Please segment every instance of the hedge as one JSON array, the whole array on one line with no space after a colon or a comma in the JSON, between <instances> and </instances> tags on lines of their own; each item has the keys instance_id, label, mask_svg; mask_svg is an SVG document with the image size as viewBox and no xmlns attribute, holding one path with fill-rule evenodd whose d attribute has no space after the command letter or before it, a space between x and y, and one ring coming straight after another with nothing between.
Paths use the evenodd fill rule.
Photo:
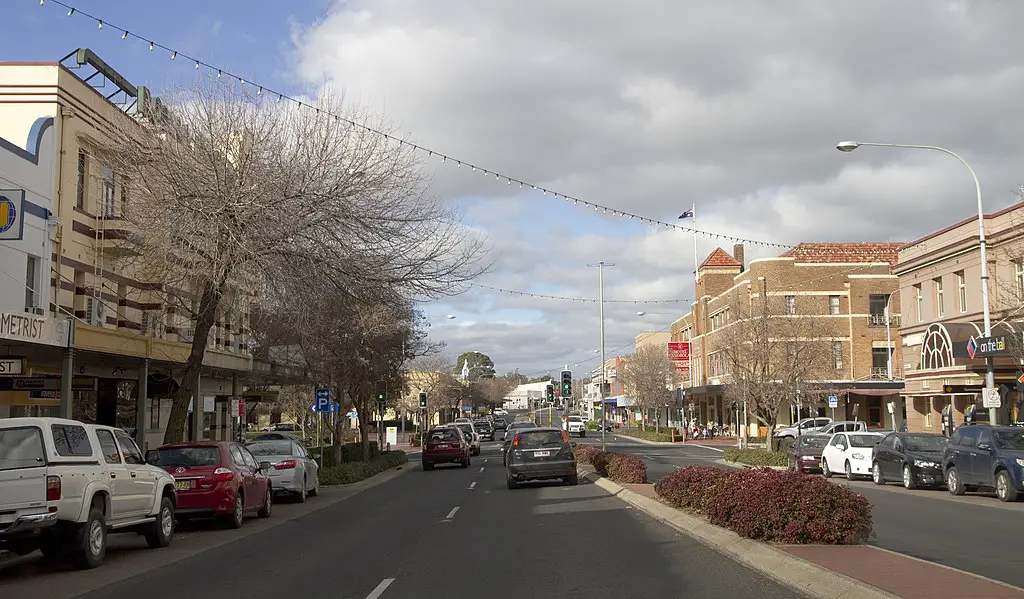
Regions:
<instances>
[{"instance_id":1,"label":"hedge","mask_svg":"<svg viewBox=\"0 0 1024 599\"><path fill-rule=\"evenodd\" d=\"M783 467L788 465L788 454L784 452L773 452L757 449L729 447L723 450L723 460L754 466L781 466Z\"/></svg>"},{"instance_id":2,"label":"hedge","mask_svg":"<svg viewBox=\"0 0 1024 599\"><path fill-rule=\"evenodd\" d=\"M408 462L408 457L405 451L390 451L382 454L370 461L355 461L327 467L322 469L319 474L321 485L327 485L349 484L363 480L385 471L402 465Z\"/></svg>"},{"instance_id":3,"label":"hedge","mask_svg":"<svg viewBox=\"0 0 1024 599\"><path fill-rule=\"evenodd\" d=\"M657 432L649 430L645 430L632 428L617 429L616 434L657 442L671 442L673 439L671 432L667 430L663 432ZM682 436L677 434L675 439L682 440Z\"/></svg>"},{"instance_id":4,"label":"hedge","mask_svg":"<svg viewBox=\"0 0 1024 599\"><path fill-rule=\"evenodd\" d=\"M713 524L730 529L742 536L763 541L787 544L853 544L865 542L872 532L871 508L866 498L842 486L832 484L820 477L808 476L798 472L780 471L764 468L736 471L704 466L690 466L669 474L655 485L655 491L667 504L704 516Z\"/></svg>"},{"instance_id":5,"label":"hedge","mask_svg":"<svg viewBox=\"0 0 1024 599\"><path fill-rule=\"evenodd\" d=\"M359 462L363 462L362 444L359 442L355 442L338 445L331 445L320 447L309 448L309 453L314 454L320 453L322 456L322 464L325 466L335 466L347 463ZM380 456L380 451L375 440L371 439L370 446L370 460L373 460Z\"/></svg>"},{"instance_id":6,"label":"hedge","mask_svg":"<svg viewBox=\"0 0 1024 599\"><path fill-rule=\"evenodd\" d=\"M592 464L598 474L620 483L629 484L635 484L646 483L646 465L640 457L612 452L602 451L591 445L578 445L573 449L578 463Z\"/></svg>"}]
</instances>

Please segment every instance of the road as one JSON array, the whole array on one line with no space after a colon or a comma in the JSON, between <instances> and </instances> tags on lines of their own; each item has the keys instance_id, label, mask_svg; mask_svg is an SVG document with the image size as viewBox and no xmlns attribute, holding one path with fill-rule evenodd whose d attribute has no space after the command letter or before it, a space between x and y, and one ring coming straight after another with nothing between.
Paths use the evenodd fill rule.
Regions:
<instances>
[{"instance_id":1,"label":"road","mask_svg":"<svg viewBox=\"0 0 1024 599\"><path fill-rule=\"evenodd\" d=\"M795 599L799 596L658 522L592 485L531 487L508 491L496 443L487 442L470 469L442 467L425 473L415 461L393 479L325 507L165 565L156 564L124 580L119 571L159 553L150 549L118 554L118 565L85 573L65 572L65 580L81 575L107 575L115 582L79 596L90 599L154 599L246 597L252 599L300 596L311 599L498 597L687 597L692 599L737 596L765 599ZM4 589L41 599L64 599L50 590L47 573L35 571L0 579ZM248 521L245 527L270 521Z\"/></svg>"},{"instance_id":2,"label":"road","mask_svg":"<svg viewBox=\"0 0 1024 599\"><path fill-rule=\"evenodd\" d=\"M874 537L868 542L879 547L977 574L1024 588L1024 554L1019 550L1024 536L1024 503L1003 504L992 495L972 494L962 497L952 497L944 490L922 490L908 491L895 484L879 487L868 481L849 482L844 479L832 478L836 483L845 485L868 498L873 507ZM608 450L636 455L643 458L648 467L649 480L656 481L677 468L693 464L724 466L716 461L721 458L720 450L710 446L686 445L652 445L609 433L606 439ZM600 445L600 437L590 438L597 433L588 433L588 437L573 441Z\"/></svg>"}]
</instances>

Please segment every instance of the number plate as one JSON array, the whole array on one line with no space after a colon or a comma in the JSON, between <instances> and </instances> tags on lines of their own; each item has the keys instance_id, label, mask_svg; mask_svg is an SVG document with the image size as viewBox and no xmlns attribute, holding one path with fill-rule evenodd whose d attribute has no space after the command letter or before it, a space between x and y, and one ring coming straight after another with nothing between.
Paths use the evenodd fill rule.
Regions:
<instances>
[{"instance_id":1,"label":"number plate","mask_svg":"<svg viewBox=\"0 0 1024 599\"><path fill-rule=\"evenodd\" d=\"M548 457L552 454L551 453L550 451L537 451L534 453L535 457Z\"/></svg>"},{"instance_id":2,"label":"number plate","mask_svg":"<svg viewBox=\"0 0 1024 599\"><path fill-rule=\"evenodd\" d=\"M181 481L175 481L175 489L180 491L185 490L190 490L192 487L192 480L185 480Z\"/></svg>"},{"instance_id":3,"label":"number plate","mask_svg":"<svg viewBox=\"0 0 1024 599\"><path fill-rule=\"evenodd\" d=\"M437 447L439 449L446 449L450 447L449 444L447 444L441 443L443 444L438 444Z\"/></svg>"}]
</instances>

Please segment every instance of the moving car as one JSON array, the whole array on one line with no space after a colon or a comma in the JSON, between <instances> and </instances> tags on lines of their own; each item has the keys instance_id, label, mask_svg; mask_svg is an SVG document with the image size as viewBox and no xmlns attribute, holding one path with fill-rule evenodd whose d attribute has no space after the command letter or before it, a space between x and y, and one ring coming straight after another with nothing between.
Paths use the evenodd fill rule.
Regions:
<instances>
[{"instance_id":1,"label":"moving car","mask_svg":"<svg viewBox=\"0 0 1024 599\"><path fill-rule=\"evenodd\" d=\"M575 415L569 415L566 420L565 429L569 434L577 434L581 437L585 437L586 433L586 429L585 422L581 416Z\"/></svg>"},{"instance_id":2,"label":"moving car","mask_svg":"<svg viewBox=\"0 0 1024 599\"><path fill-rule=\"evenodd\" d=\"M421 463L424 470L431 470L437 463L458 463L465 469L471 464L471 447L460 428L452 426L442 426L430 429L425 436L425 441L421 455Z\"/></svg>"},{"instance_id":3,"label":"moving car","mask_svg":"<svg viewBox=\"0 0 1024 599\"><path fill-rule=\"evenodd\" d=\"M531 421L517 421L509 425L505 433L502 448L502 453L503 465L506 465L506 457L509 449L515 437L516 433L522 430L534 428L538 428L537 424Z\"/></svg>"},{"instance_id":4,"label":"moving car","mask_svg":"<svg viewBox=\"0 0 1024 599\"><path fill-rule=\"evenodd\" d=\"M503 417L499 417L494 419L493 424L495 430L499 430L503 431L507 429L508 424L506 419Z\"/></svg>"},{"instance_id":5,"label":"moving car","mask_svg":"<svg viewBox=\"0 0 1024 599\"><path fill-rule=\"evenodd\" d=\"M490 441L495 441L495 430L493 425L488 419L476 419L473 423L477 431L481 438Z\"/></svg>"},{"instance_id":6,"label":"moving car","mask_svg":"<svg viewBox=\"0 0 1024 599\"><path fill-rule=\"evenodd\" d=\"M834 472L845 472L847 480L853 480L858 476L870 476L872 467L874 447L881 441L884 435L880 433L870 432L857 432L853 433L837 433L832 436L823 451L821 461L823 474L826 478L831 477Z\"/></svg>"},{"instance_id":7,"label":"moving car","mask_svg":"<svg viewBox=\"0 0 1024 599\"><path fill-rule=\"evenodd\" d=\"M508 455L506 466L507 488L516 489L522 484L538 480L559 479L563 482L572 485L578 485L577 462L567 433L559 428L550 427L519 430L513 440Z\"/></svg>"},{"instance_id":8,"label":"moving car","mask_svg":"<svg viewBox=\"0 0 1024 599\"><path fill-rule=\"evenodd\" d=\"M269 461L257 462L249 450L238 443L207 441L170 444L147 452L146 459L148 463L162 468L174 476L177 499L177 515L182 516L211 516L219 519L230 528L241 528L246 513L255 512L262 518L270 517L272 511L273 491L267 472L273 467Z\"/></svg>"},{"instance_id":9,"label":"moving car","mask_svg":"<svg viewBox=\"0 0 1024 599\"><path fill-rule=\"evenodd\" d=\"M456 421L451 425L461 429L471 447L471 451L474 456L480 455L481 451L481 442L475 426L472 421Z\"/></svg>"},{"instance_id":10,"label":"moving car","mask_svg":"<svg viewBox=\"0 0 1024 599\"><path fill-rule=\"evenodd\" d=\"M872 477L876 484L883 485L890 481L901 480L905 488L914 489L920 485L929 486L937 486L943 483L942 461L947 439L942 435L935 434L894 432L884 437L874 450Z\"/></svg>"},{"instance_id":11,"label":"moving car","mask_svg":"<svg viewBox=\"0 0 1024 599\"><path fill-rule=\"evenodd\" d=\"M104 562L109 533L137 533L143 535L151 548L168 547L174 535L175 496L173 479L163 470L146 464L134 440L120 429L57 418L0 418L0 549L26 555L38 549L48 558L67 558L75 568L86 569L99 567Z\"/></svg>"},{"instance_id":12,"label":"moving car","mask_svg":"<svg viewBox=\"0 0 1024 599\"><path fill-rule=\"evenodd\" d=\"M292 438L281 440L261 440L247 442L245 446L257 460L271 462L272 468L266 471L270 479L271 487L275 493L293 495L300 503L306 501L307 496L317 496L319 491L319 466L300 443Z\"/></svg>"},{"instance_id":13,"label":"moving car","mask_svg":"<svg viewBox=\"0 0 1024 599\"><path fill-rule=\"evenodd\" d=\"M791 448L789 456L789 469L807 473L812 472L817 472L821 470L821 458L823 450L831 438L831 436L815 434L800 435Z\"/></svg>"}]
</instances>

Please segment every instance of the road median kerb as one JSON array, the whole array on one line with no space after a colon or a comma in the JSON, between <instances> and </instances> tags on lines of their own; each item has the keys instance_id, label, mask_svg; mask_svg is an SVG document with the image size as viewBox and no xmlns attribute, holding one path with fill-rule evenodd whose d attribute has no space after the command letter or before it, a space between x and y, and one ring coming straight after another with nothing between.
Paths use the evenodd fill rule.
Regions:
<instances>
[{"instance_id":1,"label":"road median kerb","mask_svg":"<svg viewBox=\"0 0 1024 599\"><path fill-rule=\"evenodd\" d=\"M696 516L689 514L625 488L609 479L601 477L592 472L585 472L584 476L593 481L598 487L640 509L655 518L742 564L755 570L768 577L809 597L817 599L899 599L897 596L843 575L834 572L763 543L742 537L731 531L711 524Z\"/></svg>"}]
</instances>

